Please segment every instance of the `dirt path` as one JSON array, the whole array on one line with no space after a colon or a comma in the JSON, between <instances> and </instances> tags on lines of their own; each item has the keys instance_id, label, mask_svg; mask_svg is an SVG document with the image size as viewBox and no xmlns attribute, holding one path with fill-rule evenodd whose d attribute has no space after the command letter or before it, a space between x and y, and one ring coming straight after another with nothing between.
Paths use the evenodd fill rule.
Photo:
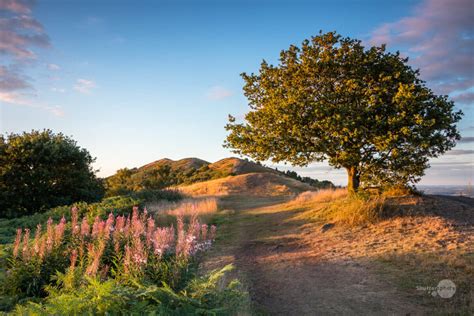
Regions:
<instances>
[{"instance_id":1,"label":"dirt path","mask_svg":"<svg viewBox=\"0 0 474 316\"><path fill-rule=\"evenodd\" d=\"M317 246L308 244L307 239L309 232L305 223L294 219L302 209L284 209L282 198L259 198L229 197L223 200L225 207L234 213L228 217L229 224L224 224L225 235L212 251L204 265L205 269L212 269L230 263L235 265L237 275L247 287L251 296L253 308L256 313L279 315L391 315L421 314L422 309L396 290L394 286L383 280L373 271L373 267L363 260L340 256L336 256L334 260L328 260L318 251ZM325 252L332 251L330 247L325 246ZM310 233L314 234L314 226Z\"/></svg>"}]
</instances>

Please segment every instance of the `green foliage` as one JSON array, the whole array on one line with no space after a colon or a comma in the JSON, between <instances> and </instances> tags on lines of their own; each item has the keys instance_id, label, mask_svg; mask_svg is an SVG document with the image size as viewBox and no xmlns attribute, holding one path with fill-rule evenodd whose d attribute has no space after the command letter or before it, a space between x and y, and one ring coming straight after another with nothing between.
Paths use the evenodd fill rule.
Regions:
<instances>
[{"instance_id":1,"label":"green foliage","mask_svg":"<svg viewBox=\"0 0 474 316\"><path fill-rule=\"evenodd\" d=\"M445 96L435 95L419 77L419 72L411 68L399 53L386 52L385 46L364 48L359 40L344 38L333 32L313 37L303 42L301 48L294 46L281 52L279 66L273 66L263 61L258 74L241 74L245 81L244 94L248 99L251 110L245 117L245 123L239 123L231 116L226 128L230 132L225 143L237 153L246 155L261 161L270 159L275 162L286 161L303 167L311 162L327 160L333 167L347 169L349 178L349 191L356 191L361 181L363 185L374 185L415 182L424 174L429 158L436 157L452 148L460 137L455 124L461 119L462 111L454 112L454 103Z\"/></svg>"},{"instance_id":2,"label":"green foliage","mask_svg":"<svg viewBox=\"0 0 474 316\"><path fill-rule=\"evenodd\" d=\"M79 216L87 215L91 220L97 216L103 217L111 212L115 214L123 214L127 212L134 206L143 206L145 202L150 202L162 200L175 201L181 199L181 195L175 191L158 191L148 190L133 193L125 196L117 196L106 198L100 202L88 204L84 202L74 203L73 205L56 207L45 212L11 219L0 219L0 244L11 243L15 236L17 228L21 227L33 230L39 224L44 224L50 217L55 221L60 220L63 216L70 221L70 211L72 206L77 206L79 210Z\"/></svg>"},{"instance_id":3,"label":"green foliage","mask_svg":"<svg viewBox=\"0 0 474 316\"><path fill-rule=\"evenodd\" d=\"M91 166L94 160L86 149L78 147L75 141L61 133L55 134L48 130L19 134L0 135L0 217L15 217L44 211L52 207L69 204L80 201L93 202L101 199L104 192L101 182L97 179Z\"/></svg>"},{"instance_id":4,"label":"green foliage","mask_svg":"<svg viewBox=\"0 0 474 316\"><path fill-rule=\"evenodd\" d=\"M241 309L248 299L247 293L241 289L240 283L233 281L221 289L218 285L222 282L223 276L233 267L227 266L222 269L214 271L204 277L196 277L188 281L188 285L182 291L176 291L165 283L160 285L152 284L145 284L137 282L132 285L124 285L113 279L104 281L94 278L87 278L77 287L66 286L68 275L57 274L58 286L48 288L49 295L42 303L30 302L16 307L13 314L22 315L74 315L91 314L95 315L116 314L184 315L226 315L235 314Z\"/></svg>"},{"instance_id":5,"label":"green foliage","mask_svg":"<svg viewBox=\"0 0 474 316\"><path fill-rule=\"evenodd\" d=\"M224 170L217 170L211 169L208 165L204 165L198 168L190 167L171 168L169 165L161 165L154 168L136 169L119 169L116 174L106 179L106 195L111 196L134 193L138 191L157 190L172 186L183 184L188 184L225 177L232 174Z\"/></svg>"},{"instance_id":6,"label":"green foliage","mask_svg":"<svg viewBox=\"0 0 474 316\"><path fill-rule=\"evenodd\" d=\"M50 219L43 229L39 228L31 241L29 230L19 231L11 250L7 251L8 261L6 273L2 275L0 295L0 310L22 315L131 314L188 315L223 315L236 314L242 308L247 308L248 295L235 280L225 284L222 278L231 269L230 265L201 278L197 276L196 254L210 247L215 236L215 227L202 226L196 216L185 225L182 218L178 218L176 227L159 227L153 217L139 211L138 207L133 207L133 213L116 217L97 208L82 210L74 207L71 211L71 225L64 217L56 224ZM117 197L109 200L122 200L126 197ZM92 222L87 219L97 216Z\"/></svg>"},{"instance_id":7,"label":"green foliage","mask_svg":"<svg viewBox=\"0 0 474 316\"><path fill-rule=\"evenodd\" d=\"M331 188L335 188L335 186L331 181L325 180L319 181L321 180L314 179L310 177L302 177L299 175L294 171L287 170L284 174L286 176L310 185L317 188L324 189Z\"/></svg>"}]
</instances>

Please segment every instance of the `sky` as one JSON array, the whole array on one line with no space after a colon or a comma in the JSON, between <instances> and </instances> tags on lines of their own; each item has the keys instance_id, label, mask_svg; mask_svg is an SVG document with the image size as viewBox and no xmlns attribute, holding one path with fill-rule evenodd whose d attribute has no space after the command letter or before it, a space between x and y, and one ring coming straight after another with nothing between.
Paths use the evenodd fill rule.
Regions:
<instances>
[{"instance_id":1,"label":"sky","mask_svg":"<svg viewBox=\"0 0 474 316\"><path fill-rule=\"evenodd\" d=\"M277 65L280 51L323 31L336 31L342 35L360 39L367 45L379 45L386 42L389 51L399 50L410 59L410 65L421 70L421 76L437 94L447 94L465 114L459 126L463 138L454 149L443 156L433 160L420 184L429 185L467 184L473 181L474 129L474 2L470 0L371 1L141 1L0 0L0 133L5 134L48 128L70 136L97 158L95 165L99 176L107 176L124 167L137 167L164 157L175 159L194 157L214 161L234 155L222 146L228 114L241 118L248 110L248 103L242 92L243 81L239 74L257 72L262 59ZM323 162L303 168L277 165L281 169L292 169L301 174L344 184L346 180L345 171L333 169Z\"/></svg>"}]
</instances>

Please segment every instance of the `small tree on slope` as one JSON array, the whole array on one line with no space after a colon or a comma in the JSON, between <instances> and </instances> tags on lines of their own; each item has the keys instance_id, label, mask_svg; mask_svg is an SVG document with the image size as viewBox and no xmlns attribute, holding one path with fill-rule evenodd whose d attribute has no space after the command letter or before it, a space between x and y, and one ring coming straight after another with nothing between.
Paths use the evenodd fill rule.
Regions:
<instances>
[{"instance_id":1,"label":"small tree on slope","mask_svg":"<svg viewBox=\"0 0 474 316\"><path fill-rule=\"evenodd\" d=\"M445 96L435 95L419 77L419 72L407 65L408 58L402 58L399 53L385 52L385 45L365 49L359 40L344 38L333 32L316 36L304 41L301 48L293 46L281 52L279 66L273 66L263 61L258 74L241 74L245 82L244 93L248 100L251 111L246 114L244 123L237 123L231 115L225 129L229 132L224 146L232 148L235 153L246 155L260 161L269 159L275 162L285 161L298 166L304 166L312 162L326 160L336 168L346 168L348 176L348 188L351 193L357 192L360 183L382 185L416 182L424 173L430 157L436 157L452 148L460 136L455 124L461 119L462 111L454 112L454 103Z\"/></svg>"}]
</instances>

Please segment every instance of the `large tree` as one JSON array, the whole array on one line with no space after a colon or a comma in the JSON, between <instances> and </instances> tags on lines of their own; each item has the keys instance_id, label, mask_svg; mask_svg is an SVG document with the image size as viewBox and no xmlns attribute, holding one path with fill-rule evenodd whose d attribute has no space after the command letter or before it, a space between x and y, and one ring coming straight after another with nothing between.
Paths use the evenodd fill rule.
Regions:
<instances>
[{"instance_id":1,"label":"large tree","mask_svg":"<svg viewBox=\"0 0 474 316\"><path fill-rule=\"evenodd\" d=\"M405 183L417 181L424 173L430 157L436 157L453 147L460 136L455 124L461 119L462 113L454 111L454 103L445 96L435 95L419 77L419 71L411 68L400 54L387 52L385 46L365 48L359 40L342 37L333 32L313 37L303 42L301 48L292 45L281 52L278 66L273 66L263 60L258 74L242 74L245 84L243 89L251 110L245 116L245 122L237 123L234 117L230 116L226 129L230 132L224 145L237 153L249 156L259 161L267 160L288 162L294 165L305 166L311 162L327 160L334 168L346 168L348 176L348 190L353 193L358 190L360 183L371 184Z\"/></svg>"},{"instance_id":2,"label":"large tree","mask_svg":"<svg viewBox=\"0 0 474 316\"><path fill-rule=\"evenodd\" d=\"M100 200L104 191L100 180L96 178L91 165L94 160L86 149L80 148L74 140L62 134L56 134L48 130L19 134L0 135L0 217L14 217L43 211L51 207L69 204L78 201L84 201L88 202Z\"/></svg>"}]
</instances>

